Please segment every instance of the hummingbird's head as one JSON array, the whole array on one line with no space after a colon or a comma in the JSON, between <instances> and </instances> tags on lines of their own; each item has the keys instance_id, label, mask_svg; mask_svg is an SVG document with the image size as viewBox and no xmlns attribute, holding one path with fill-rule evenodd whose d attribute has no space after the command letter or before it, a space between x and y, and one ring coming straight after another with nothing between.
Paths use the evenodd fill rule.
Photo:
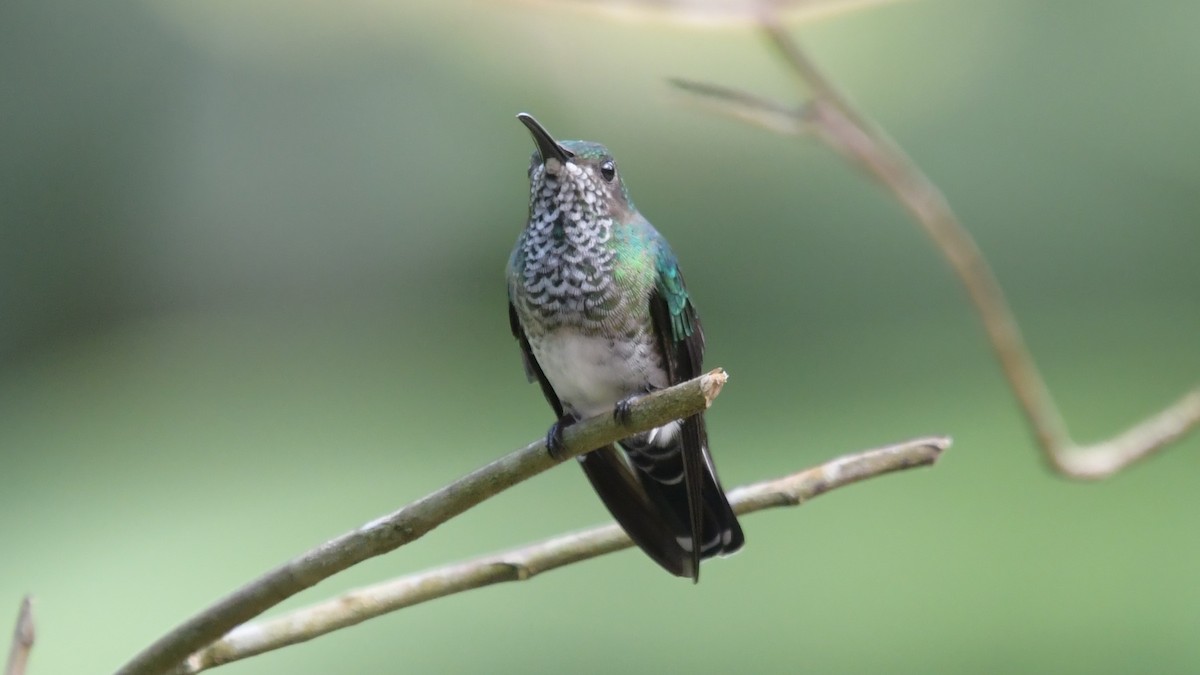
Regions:
<instances>
[{"instance_id":1,"label":"hummingbird's head","mask_svg":"<svg viewBox=\"0 0 1200 675\"><path fill-rule=\"evenodd\" d=\"M636 211L618 171L614 158L602 144L585 141L557 141L530 115L522 113L516 116L529 130L536 145L529 171L531 202L531 213L557 213L564 225L574 222L593 222L598 220L616 218L620 220Z\"/></svg>"}]
</instances>

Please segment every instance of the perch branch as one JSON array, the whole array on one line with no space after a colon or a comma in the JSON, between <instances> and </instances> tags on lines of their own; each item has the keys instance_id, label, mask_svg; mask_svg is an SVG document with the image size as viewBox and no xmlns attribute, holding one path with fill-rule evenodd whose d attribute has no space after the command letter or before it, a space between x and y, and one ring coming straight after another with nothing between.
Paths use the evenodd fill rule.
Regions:
<instances>
[{"instance_id":1,"label":"perch branch","mask_svg":"<svg viewBox=\"0 0 1200 675\"><path fill-rule=\"evenodd\" d=\"M4 675L25 675L30 652L35 640L35 628L31 596L26 595L22 600L13 634L11 646Z\"/></svg>"},{"instance_id":2,"label":"perch branch","mask_svg":"<svg viewBox=\"0 0 1200 675\"><path fill-rule=\"evenodd\" d=\"M792 108L732 89L683 80L671 80L672 84L738 118L777 132L795 134L811 130L824 142L884 185L912 216L947 261L966 290L1006 378L1048 464L1062 476L1082 480L1096 480L1110 476L1180 438L1200 424L1200 388L1193 389L1176 403L1109 440L1085 446L1072 441L1063 418L1025 343L1015 317L993 273L969 232L963 227L940 191L888 135L855 107L819 69L773 15L762 18L764 33L809 96L806 105Z\"/></svg>"},{"instance_id":3,"label":"perch branch","mask_svg":"<svg viewBox=\"0 0 1200 675\"><path fill-rule=\"evenodd\" d=\"M153 643L120 669L117 675L155 675L172 670L191 654L287 598L355 564L408 544L441 524L502 491L565 460L626 437L696 413L709 407L728 378L720 368L683 383L646 395L631 406L627 423L618 423L612 414L600 415L569 426L563 431L564 449L559 458L550 458L544 439L517 450L392 513L327 542L262 575L192 617Z\"/></svg>"},{"instance_id":4,"label":"perch branch","mask_svg":"<svg viewBox=\"0 0 1200 675\"><path fill-rule=\"evenodd\" d=\"M618 526L612 524L554 538L518 549L399 578L347 592L339 597L290 612L279 618L239 626L217 642L192 655L172 675L191 675L221 665L301 642L401 609L445 596L498 583L527 580L541 573L630 547L631 541ZM928 437L844 456L795 474L742 487L728 493L735 511L740 515L775 507L798 505L831 490L896 471L933 464L951 442L947 437Z\"/></svg>"}]
</instances>

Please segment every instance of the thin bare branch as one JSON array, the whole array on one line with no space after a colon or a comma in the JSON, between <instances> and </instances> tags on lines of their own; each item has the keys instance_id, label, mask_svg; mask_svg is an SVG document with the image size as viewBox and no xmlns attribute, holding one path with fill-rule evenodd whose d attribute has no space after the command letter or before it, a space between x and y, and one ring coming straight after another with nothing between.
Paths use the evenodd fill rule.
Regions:
<instances>
[{"instance_id":1,"label":"thin bare branch","mask_svg":"<svg viewBox=\"0 0 1200 675\"><path fill-rule=\"evenodd\" d=\"M971 235L961 224L941 192L886 133L855 107L814 64L775 16L763 19L763 30L809 98L806 106L794 110L794 123L760 123L765 111L778 116L789 107L742 91L698 83L670 80L675 86L704 99L729 115L785 134L801 128L814 132L821 140L883 184L914 218L949 264L967 291L1005 376L1048 464L1063 477L1084 480L1101 480L1150 455L1200 426L1200 387L1193 389L1175 403L1113 438L1090 445L1080 445L1070 437L1064 420L1026 345L1014 315L994 275Z\"/></svg>"},{"instance_id":2,"label":"thin bare branch","mask_svg":"<svg viewBox=\"0 0 1200 675\"><path fill-rule=\"evenodd\" d=\"M811 127L802 110L794 106L787 106L773 100L761 97L739 90L712 84L699 82L682 78L669 78L668 82L681 91L696 97L696 100L711 107L714 111L740 120L751 125L784 135L797 135L811 131Z\"/></svg>"},{"instance_id":3,"label":"thin bare branch","mask_svg":"<svg viewBox=\"0 0 1200 675\"><path fill-rule=\"evenodd\" d=\"M632 541L614 524L554 538L518 549L399 578L346 593L334 599L293 611L279 618L239 626L222 639L191 656L173 675L188 675L301 642L401 609L445 596L503 582L527 580L541 573L630 547ZM732 490L728 496L737 514L743 515L770 508L797 505L826 492L870 478L910 468L932 465L950 444L948 437L929 437L841 457L807 470L777 479L762 482Z\"/></svg>"},{"instance_id":4,"label":"thin bare branch","mask_svg":"<svg viewBox=\"0 0 1200 675\"><path fill-rule=\"evenodd\" d=\"M631 407L627 423L618 423L611 414L597 416L566 427L563 436L565 448L560 457L550 458L544 438L497 460L408 505L308 551L259 577L192 617L156 641L119 670L117 675L150 675L169 672L194 652L287 598L351 566L414 541L437 526L506 489L536 475L565 460L626 437L696 413L709 407L728 378L725 372L719 368L697 378L641 397Z\"/></svg>"},{"instance_id":5,"label":"thin bare branch","mask_svg":"<svg viewBox=\"0 0 1200 675\"><path fill-rule=\"evenodd\" d=\"M35 625L33 613L33 597L27 594L21 602L11 644L5 671L5 675L25 675L30 652L35 641Z\"/></svg>"}]
</instances>

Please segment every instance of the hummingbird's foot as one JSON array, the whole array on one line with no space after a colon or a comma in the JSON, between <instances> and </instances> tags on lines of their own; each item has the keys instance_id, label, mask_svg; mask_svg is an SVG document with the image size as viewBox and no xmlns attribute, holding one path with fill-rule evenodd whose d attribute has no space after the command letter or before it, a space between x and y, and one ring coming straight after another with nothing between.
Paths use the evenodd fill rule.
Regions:
<instances>
[{"instance_id":1,"label":"hummingbird's foot","mask_svg":"<svg viewBox=\"0 0 1200 675\"><path fill-rule=\"evenodd\" d=\"M652 385L648 385L644 387L644 393L631 395L616 402L614 406L613 417L616 422L623 425L627 425L630 421L632 413L632 407L641 399L643 395L651 393L658 389Z\"/></svg>"},{"instance_id":2,"label":"hummingbird's foot","mask_svg":"<svg viewBox=\"0 0 1200 675\"><path fill-rule=\"evenodd\" d=\"M548 453L552 459L558 460L562 458L562 454L565 449L563 434L564 429L577 421L573 416L566 414L559 418L549 429L546 436L546 444Z\"/></svg>"},{"instance_id":3,"label":"hummingbird's foot","mask_svg":"<svg viewBox=\"0 0 1200 675\"><path fill-rule=\"evenodd\" d=\"M616 402L613 412L613 419L620 424L625 425L629 423L632 413L632 406L642 397L638 395L633 395Z\"/></svg>"}]
</instances>

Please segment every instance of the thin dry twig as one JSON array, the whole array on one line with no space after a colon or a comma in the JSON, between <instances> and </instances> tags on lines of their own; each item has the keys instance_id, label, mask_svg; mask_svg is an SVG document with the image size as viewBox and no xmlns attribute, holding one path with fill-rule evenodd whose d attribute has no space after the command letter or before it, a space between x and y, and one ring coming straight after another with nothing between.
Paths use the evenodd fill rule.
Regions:
<instances>
[{"instance_id":1,"label":"thin dry twig","mask_svg":"<svg viewBox=\"0 0 1200 675\"><path fill-rule=\"evenodd\" d=\"M668 78L669 82L678 89L690 95L713 108L715 112L736 118L751 125L784 135L796 135L809 132L813 130L802 109L742 91L709 83L696 82L682 78Z\"/></svg>"},{"instance_id":2,"label":"thin dry twig","mask_svg":"<svg viewBox=\"0 0 1200 675\"><path fill-rule=\"evenodd\" d=\"M544 572L630 547L632 542L618 526L613 524L559 537L514 550L395 579L348 592L336 598L288 613L278 618L239 626L220 640L191 656L172 675L190 675L224 664L308 640L413 605L497 583L527 580ZM795 474L742 487L728 493L735 511L741 516L768 508L798 505L823 493L870 478L906 469L932 465L950 445L950 438L928 437L844 456Z\"/></svg>"},{"instance_id":3,"label":"thin dry twig","mask_svg":"<svg viewBox=\"0 0 1200 675\"><path fill-rule=\"evenodd\" d=\"M151 675L170 671L191 654L287 598L351 566L414 541L437 526L489 498L565 460L626 437L699 412L710 406L727 380L726 372L719 368L691 380L644 396L631 406L626 423L620 423L609 413L575 423L563 431L564 449L559 458L550 458L544 438L493 462L404 507L314 548L252 581L193 616L145 649L119 670L117 675Z\"/></svg>"},{"instance_id":4,"label":"thin dry twig","mask_svg":"<svg viewBox=\"0 0 1200 675\"><path fill-rule=\"evenodd\" d=\"M27 594L21 602L13 634L11 646L5 670L5 675L25 675L31 649L35 641L35 625L33 613L33 597Z\"/></svg>"},{"instance_id":5,"label":"thin dry twig","mask_svg":"<svg viewBox=\"0 0 1200 675\"><path fill-rule=\"evenodd\" d=\"M791 109L795 119L790 126L777 120L789 107L729 88L674 79L671 83L736 117L776 131L812 130L821 140L883 184L914 218L950 265L967 291L1005 376L1048 464L1059 474L1073 479L1096 480L1108 477L1182 437L1200 425L1200 387L1193 390L1167 408L1113 438L1090 445L1080 445L1071 439L1064 421L1026 345L1014 315L994 275L971 235L961 224L940 191L886 133L856 108L815 65L774 15L762 18L763 31L771 44L776 48L808 97L806 106Z\"/></svg>"}]
</instances>

